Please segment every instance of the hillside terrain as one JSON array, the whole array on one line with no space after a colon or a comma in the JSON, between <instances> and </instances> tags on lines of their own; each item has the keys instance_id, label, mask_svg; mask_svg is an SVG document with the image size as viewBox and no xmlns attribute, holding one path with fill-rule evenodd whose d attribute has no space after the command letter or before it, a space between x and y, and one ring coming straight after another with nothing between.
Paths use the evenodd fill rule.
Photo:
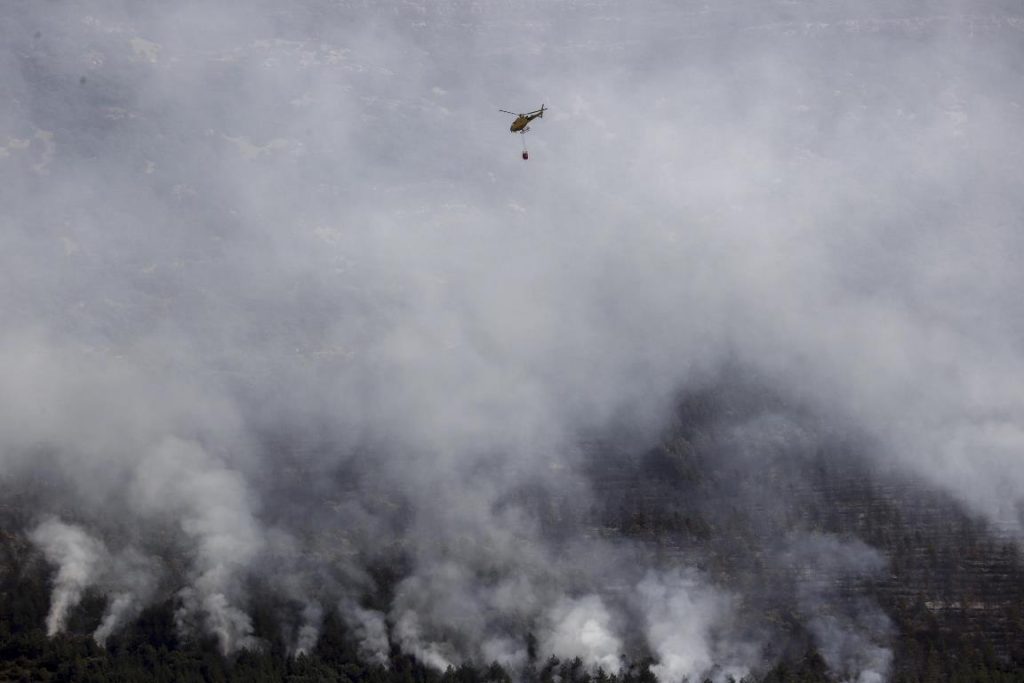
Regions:
<instances>
[{"instance_id":1,"label":"hillside terrain","mask_svg":"<svg viewBox=\"0 0 1024 683\"><path fill-rule=\"evenodd\" d=\"M1024 11L1019 0L255 0L6 2L0 14L0 312L0 680L653 681L824 681L848 683L1024 680L1024 393L1024 230ZM526 138L510 134L510 114L544 107Z\"/></svg>"},{"instance_id":2,"label":"hillside terrain","mask_svg":"<svg viewBox=\"0 0 1024 683\"><path fill-rule=\"evenodd\" d=\"M930 489L895 471L883 472L868 462L849 438L818 441L805 437L821 423L792 410L771 393L743 383L682 398L671 428L650 448L629 451L622 438L593 438L581 446L588 495L539 489L524 492L550 539L579 532L614 543L633 545L646 563L663 568L698 567L714 584L741 596L740 614L747 631L768 634L768 666L746 678L753 681L835 681L819 651L828 645L809 626L808 609L837 619L838 624L881 618L880 643L892 649L891 681L1014 681L1024 676L1024 567L1017 542L966 511L946 494ZM249 605L262 647L224 658L213 639L183 639L173 620L177 602L173 594L145 609L136 620L101 648L90 637L104 612L105 597L88 593L69 618L67 632L48 639L42 628L48 611L53 570L25 538L24 493L4 496L0 595L1 681L83 680L498 681L520 677L536 681L654 680L648 653L639 639L630 650L630 663L616 675L595 672L579 662L539 658L530 633L518 633L532 653L526 670L508 672L495 662L468 662L445 672L426 666L394 644L387 662L366 660L351 629L335 614L328 614L316 647L300 656L290 651L279 616L288 606L267 586L253 585ZM402 543L381 539L389 547L374 570L378 593L363 598L387 606L407 564ZM735 448L737 429L761 432L764 445L755 453ZM863 563L834 560L852 547L870 557ZM375 493L401 508L398 491ZM614 596L615 584L600 588Z\"/></svg>"}]
</instances>

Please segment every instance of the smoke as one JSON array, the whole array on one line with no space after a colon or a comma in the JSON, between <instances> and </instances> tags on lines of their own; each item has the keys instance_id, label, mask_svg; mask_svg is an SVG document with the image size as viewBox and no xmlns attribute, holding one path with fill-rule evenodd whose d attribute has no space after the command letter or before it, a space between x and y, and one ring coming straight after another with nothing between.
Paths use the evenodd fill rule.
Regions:
<instances>
[{"instance_id":1,"label":"smoke","mask_svg":"<svg viewBox=\"0 0 1024 683\"><path fill-rule=\"evenodd\" d=\"M320 627L323 617L323 609L318 605L312 604L306 606L303 611L303 623L299 629L293 650L297 654L307 654L311 652L316 645L319 637Z\"/></svg>"},{"instance_id":2,"label":"smoke","mask_svg":"<svg viewBox=\"0 0 1024 683\"><path fill-rule=\"evenodd\" d=\"M651 669L660 681L704 680L713 674L716 681L739 680L748 675L753 667L760 663L759 643L746 643L738 633L731 633L730 619L737 615L732 597L708 586L707 581L692 573L677 570L664 575L649 573L637 587L642 613L646 622L646 638L658 661Z\"/></svg>"},{"instance_id":3,"label":"smoke","mask_svg":"<svg viewBox=\"0 0 1024 683\"><path fill-rule=\"evenodd\" d=\"M161 571L153 560L131 547L112 553L102 541L91 536L80 526L52 518L39 523L29 534L30 540L57 569L54 581L50 610L46 621L47 635L51 637L65 630L68 615L80 602L86 590L94 589L108 596L108 603L99 625L92 636L98 644L104 645L111 634L135 617L155 594Z\"/></svg>"},{"instance_id":4,"label":"smoke","mask_svg":"<svg viewBox=\"0 0 1024 683\"><path fill-rule=\"evenodd\" d=\"M107 561L107 551L102 542L92 537L82 529L51 518L39 524L30 534L31 539L43 552L47 559L58 567L51 599L51 605L46 621L47 636L52 636L64 630L68 614L81 601L84 591L93 585L101 574Z\"/></svg>"},{"instance_id":5,"label":"smoke","mask_svg":"<svg viewBox=\"0 0 1024 683\"><path fill-rule=\"evenodd\" d=\"M857 683L870 683L888 680L893 654L888 644L892 634L892 623L878 606L867 599L850 593L851 584L857 580L868 578L885 568L885 560L877 551L858 541L845 541L820 534L793 539L786 552L788 562L798 573L797 600L808 627L816 642L819 651L832 672L842 680Z\"/></svg>"},{"instance_id":6,"label":"smoke","mask_svg":"<svg viewBox=\"0 0 1024 683\"><path fill-rule=\"evenodd\" d=\"M174 598L182 635L213 634L224 653L262 645L251 616L254 584L282 594L287 646L308 653L330 606L336 606L369 659L385 663L393 645L440 669L469 659L526 666L525 633L534 632L544 656L573 657L611 672L638 650L656 654L659 676L731 675L762 664L757 638L732 627L742 599L680 551L669 561L602 537L583 436L614 431L628 458L658 441L680 397L716 385L724 367L746 367L836 428L868 436L868 456L949 492L970 509L1016 534L1024 488L1024 405L1016 378L1024 374L1021 252L1021 25L1018 8L970 0L733 4L449 1L436 3L273 2L179 2L171 6L89 0L80 3L16 4L0 27L0 183L5 215L0 244L0 464L9 483L53 482L32 513L82 521L42 523L31 537L57 572L47 631L58 633L88 588L109 600L95 639L103 644L152 600ZM836 676L885 677L890 659L884 615L869 605L835 607L843 593L809 579L799 590L802 616ZM844 544L808 554L810 573L844 578L871 572L871 550ZM551 107L527 138L532 158L525 165L498 109L534 108ZM796 460L807 446L785 437L776 448ZM382 564L402 569L391 581L373 574Z\"/></svg>"},{"instance_id":7,"label":"smoke","mask_svg":"<svg viewBox=\"0 0 1024 683\"><path fill-rule=\"evenodd\" d=\"M419 616L416 612L409 610L399 614L394 630L396 640L404 651L410 653L426 665L442 671L453 665L456 661L456 654L451 646L447 643L428 639L423 632Z\"/></svg>"},{"instance_id":8,"label":"smoke","mask_svg":"<svg viewBox=\"0 0 1024 683\"><path fill-rule=\"evenodd\" d=\"M136 549L129 547L111 557L102 583L104 591L108 597L108 604L100 624L93 635L96 642L103 647L111 635L132 621L157 594L160 578L163 573L156 562Z\"/></svg>"},{"instance_id":9,"label":"smoke","mask_svg":"<svg viewBox=\"0 0 1024 683\"><path fill-rule=\"evenodd\" d=\"M348 601L344 601L338 609L346 620L356 637L361 655L368 661L386 666L389 661L389 653L390 649L387 625L383 614L374 610L365 609Z\"/></svg>"},{"instance_id":10,"label":"smoke","mask_svg":"<svg viewBox=\"0 0 1024 683\"><path fill-rule=\"evenodd\" d=\"M548 630L542 640L543 651L560 658L571 659L578 657L589 667L602 669L609 673L618 673L621 667L622 641L613 631L612 616L599 595L588 595L577 599L563 598L551 608L547 615L549 623Z\"/></svg>"},{"instance_id":11,"label":"smoke","mask_svg":"<svg viewBox=\"0 0 1024 683\"><path fill-rule=\"evenodd\" d=\"M821 654L833 672L839 674L841 680L853 683L880 683L887 680L893 656L891 649L877 644L873 639L874 634L887 631L890 625L883 615L877 614L867 623L855 623L830 615L812 617L808 625L819 645Z\"/></svg>"},{"instance_id":12,"label":"smoke","mask_svg":"<svg viewBox=\"0 0 1024 683\"><path fill-rule=\"evenodd\" d=\"M225 468L197 444L170 438L158 445L150 456L141 462L134 481L132 493L138 510L155 515L168 515L179 520L180 527L194 548L195 556L190 584L180 591L181 605L176 617L184 632L197 622L217 637L223 652L230 653L239 648L257 647L258 642L253 636L251 619L237 604L243 596L240 592L240 579L261 552L265 534L249 509L247 488L240 475Z\"/></svg>"}]
</instances>

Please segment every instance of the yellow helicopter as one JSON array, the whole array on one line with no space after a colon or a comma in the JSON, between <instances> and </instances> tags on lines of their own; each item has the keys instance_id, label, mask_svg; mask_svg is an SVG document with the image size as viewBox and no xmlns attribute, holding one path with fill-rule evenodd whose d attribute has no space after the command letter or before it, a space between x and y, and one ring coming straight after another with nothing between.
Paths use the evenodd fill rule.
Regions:
<instances>
[{"instance_id":1,"label":"yellow helicopter","mask_svg":"<svg viewBox=\"0 0 1024 683\"><path fill-rule=\"evenodd\" d=\"M530 130L529 125L534 119L543 117L545 107L543 103L540 109L525 114L521 113L517 114L513 112L505 110L499 110L500 112L510 114L517 117L510 126L510 132L515 133L519 133L524 135L522 156L523 160L529 160L529 154L526 148L525 139L525 133Z\"/></svg>"},{"instance_id":2,"label":"yellow helicopter","mask_svg":"<svg viewBox=\"0 0 1024 683\"><path fill-rule=\"evenodd\" d=\"M524 114L522 113L517 114L513 112L505 110L499 110L500 112L510 114L517 117L513 122L510 128L510 132L515 133L526 133L529 129L528 124L535 119L543 117L545 107L542 103L542 107L538 110Z\"/></svg>"}]
</instances>

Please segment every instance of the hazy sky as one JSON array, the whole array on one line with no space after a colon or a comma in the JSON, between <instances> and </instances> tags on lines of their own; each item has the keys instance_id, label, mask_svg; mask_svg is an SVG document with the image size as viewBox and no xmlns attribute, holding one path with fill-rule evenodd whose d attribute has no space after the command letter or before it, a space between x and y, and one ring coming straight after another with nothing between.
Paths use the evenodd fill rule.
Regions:
<instances>
[{"instance_id":1,"label":"hazy sky","mask_svg":"<svg viewBox=\"0 0 1024 683\"><path fill-rule=\"evenodd\" d=\"M496 513L494 503L537 476L570 479L579 432L623 419L653 433L662 426L677 392L711 384L724 363L738 363L878 445L872 456L950 491L971 509L1019 529L1024 483L1024 194L1024 15L1015 2L653 2L571 1L155 3L96 0L89 2L9 2L0 12L0 311L0 464L13 483L39 470L60 472L81 524L111 548L89 547L90 568L134 547L128 517L175 525L194 559L180 617L204 620L228 650L249 642L238 581L260 558L288 556L301 489L348 506L321 476L353 460L414 500L409 542L430 581L469 584L484 558L463 557L435 539L462 535L509 549L510 576L529 575L531 597L564 593L559 564L532 544L530 512ZM466 606L439 605L419 575L388 619L392 636L430 662L466 656L454 636L425 645L419 631L461 621ZM593 663L618 649L612 640L573 645L567 635L583 609L598 624L615 622L597 596L575 595L547 614L553 651L586 652ZM130 581L86 571L81 581L143 602L154 589L137 557ZM701 604L723 605L727 597L691 593L676 574L637 584L638 603L675 589ZM551 107L528 136L529 162L499 109L529 110ZM86 542L50 521L37 534L53 559ZM710 645L667 673L698 672L709 657L742 659L732 642L728 656ZM343 511L350 535L379 523L365 500ZM282 590L307 603L309 577L324 569L306 566ZM366 579L350 566L338 592L354 599ZM476 597L500 614L515 602L507 590ZM381 634L380 617L350 609L367 634ZM274 488L284 466L298 468L293 489Z\"/></svg>"}]
</instances>

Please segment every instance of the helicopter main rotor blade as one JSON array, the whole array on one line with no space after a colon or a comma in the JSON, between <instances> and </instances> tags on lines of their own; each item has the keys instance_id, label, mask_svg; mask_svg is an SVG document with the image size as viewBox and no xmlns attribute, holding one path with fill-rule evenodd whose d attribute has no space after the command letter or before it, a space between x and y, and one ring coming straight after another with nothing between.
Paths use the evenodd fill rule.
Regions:
<instances>
[{"instance_id":1,"label":"helicopter main rotor blade","mask_svg":"<svg viewBox=\"0 0 1024 683\"><path fill-rule=\"evenodd\" d=\"M516 116L520 116L520 114L517 114L517 113L505 110L500 110L500 109L497 111L504 113L510 114Z\"/></svg>"}]
</instances>

